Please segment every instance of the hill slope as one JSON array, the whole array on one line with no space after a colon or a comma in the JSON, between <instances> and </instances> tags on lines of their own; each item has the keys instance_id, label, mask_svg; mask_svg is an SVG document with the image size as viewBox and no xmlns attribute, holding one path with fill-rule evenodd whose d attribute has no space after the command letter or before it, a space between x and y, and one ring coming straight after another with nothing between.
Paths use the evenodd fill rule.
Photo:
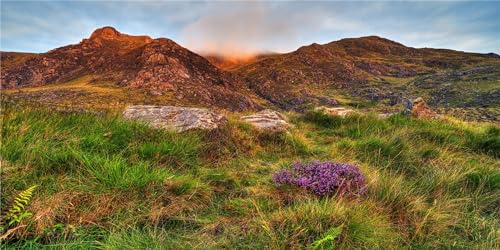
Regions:
<instances>
[{"instance_id":1,"label":"hill slope","mask_svg":"<svg viewBox=\"0 0 500 250\"><path fill-rule=\"evenodd\" d=\"M120 33L110 26L95 30L90 37L75 45L71 45L55 49L43 54L35 55L22 61L3 65L1 80L2 88L15 88L29 86L38 86L56 83L64 83L85 76L92 76L92 82L109 82L134 89L144 90L151 95L172 95L178 99L186 99L188 102L205 106L211 106L237 110L253 109L257 106L246 96L251 96L251 92L246 90L245 85L229 73L219 70L202 57L165 38L153 39L147 36L132 36Z\"/></svg>"},{"instance_id":2,"label":"hill slope","mask_svg":"<svg viewBox=\"0 0 500 250\"><path fill-rule=\"evenodd\" d=\"M228 128L218 132L189 131L181 134L156 129L121 119L117 115L70 114L42 108L3 105L3 116L0 154L2 158L2 206L9 207L15 195L33 185L38 185L26 210L34 214L11 226L16 229L6 241L0 242L1 249L77 248L84 249L146 249L310 249L333 228L341 229L341 235L331 242L338 249L446 249L452 247L463 249L498 249L498 232L500 177L499 145L500 130L498 126L440 120L426 121L395 115L388 119L379 119L374 116L331 117L319 113L303 114L289 113L294 126L289 133L279 135L260 132L240 121L237 115L231 117ZM358 164L368 183L367 193L359 198L339 197L319 197L303 189L290 186L276 186L272 179L274 173L284 168L291 168L294 161L310 162L315 160L353 163Z\"/></svg>"},{"instance_id":3,"label":"hill slope","mask_svg":"<svg viewBox=\"0 0 500 250\"><path fill-rule=\"evenodd\" d=\"M500 57L495 54L479 54L440 49L416 49L376 36L345 39L322 45L316 44L304 46L293 52L285 54L266 54L243 60L232 60L209 54L206 59L165 38L155 39L145 36L132 36L123 34L110 27L105 27L95 31L90 37L75 45L70 45L41 54L2 52L2 88L16 88L30 86L54 86L26 92L15 91L13 97L55 103L67 103L71 106L93 106L85 103L104 98L112 103L117 102L120 107L129 103L163 104L214 107L235 110L248 110L271 104L278 108L300 110L309 105L346 105L388 111L401 110L400 104L404 98L424 97L432 107L440 109L442 113L450 113L467 119L497 121L500 116ZM107 87L108 95L96 95L91 86ZM51 83L69 83L79 83L76 88ZM97 106L105 106L107 101L99 101ZM117 92L115 86L127 87ZM121 92L119 96L109 95L112 93Z\"/></svg>"},{"instance_id":4,"label":"hill slope","mask_svg":"<svg viewBox=\"0 0 500 250\"><path fill-rule=\"evenodd\" d=\"M498 101L492 103L495 98L499 96L499 88L491 88L500 78L500 57L494 54L479 54L437 49L416 49L379 37L372 36L359 38L345 39L322 45L316 44L304 46L291 53L271 56L236 69L235 71L248 82L250 87L261 96L285 109L297 108L309 102L318 102L324 104L332 103L331 99L343 94L360 97L365 100L384 101L393 104L400 102L401 97L414 97L420 94L431 100L431 104L465 106L469 104L453 103L454 94L442 95L446 88L452 91L453 87L462 88L458 94L465 94L473 105L483 105L482 100L487 99L487 105L500 105ZM478 90L470 93L470 89Z\"/></svg>"}]
</instances>

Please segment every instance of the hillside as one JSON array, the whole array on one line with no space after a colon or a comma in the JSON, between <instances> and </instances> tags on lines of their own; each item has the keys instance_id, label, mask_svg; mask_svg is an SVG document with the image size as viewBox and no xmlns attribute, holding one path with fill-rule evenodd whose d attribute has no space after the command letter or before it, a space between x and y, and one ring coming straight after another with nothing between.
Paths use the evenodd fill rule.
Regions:
<instances>
[{"instance_id":1,"label":"hillside","mask_svg":"<svg viewBox=\"0 0 500 250\"><path fill-rule=\"evenodd\" d=\"M285 54L265 54L247 58L227 58L215 55L205 55L206 59L165 38L155 39L145 36L132 36L121 33L110 27L105 27L95 31L90 37L75 45L70 45L41 54L2 52L2 88L6 89L5 93L13 98L79 108L97 107L106 109L106 102L115 107L123 107L129 104L166 104L211 107L233 110L253 110L264 106L288 110L292 109L302 111L311 106L320 105L332 106L341 105L381 112L400 112L402 100L421 96L440 112L467 120L498 121L500 114L500 89L497 84L500 79L500 57L495 54L479 54L440 49L416 49L376 36L344 39L323 45L315 44L304 46L293 52Z\"/></svg>"},{"instance_id":2,"label":"hillside","mask_svg":"<svg viewBox=\"0 0 500 250\"><path fill-rule=\"evenodd\" d=\"M411 250L500 250L500 1L312 0L0 0L0 250Z\"/></svg>"},{"instance_id":3,"label":"hillside","mask_svg":"<svg viewBox=\"0 0 500 250\"><path fill-rule=\"evenodd\" d=\"M244 110L253 109L258 106L251 100L252 94L239 79L226 72L219 70L202 57L165 38L153 39L147 36L134 36L123 34L111 27L106 27L95 30L88 39L83 39L79 44L62 47L37 55L30 55L27 59L2 62L1 84L3 89L26 87L41 86L64 83L84 77L95 83L108 83L146 92L150 96L170 96L174 99L180 99L195 105L223 108L231 110Z\"/></svg>"},{"instance_id":4,"label":"hillside","mask_svg":"<svg viewBox=\"0 0 500 250\"><path fill-rule=\"evenodd\" d=\"M115 113L99 114L57 112L50 108L2 103L1 172L2 204L10 204L19 192L37 184L25 210L31 213L14 225L8 241L0 241L2 249L76 248L81 249L163 249L171 247L185 249L303 249L318 245L326 248L333 245L339 249L427 249L434 248L497 249L499 170L499 127L490 124L464 123L451 120L419 120L397 115L384 120L372 115L342 118L329 116L319 113L287 114L294 127L288 134L274 134L259 131L242 122L236 112L230 116L228 127L218 131L190 131L179 134L124 120ZM363 195L354 197L336 196L319 197L303 189L288 185L278 187L273 180L274 174L296 161L311 161L316 160L357 164L366 179L367 189Z\"/></svg>"},{"instance_id":5,"label":"hillside","mask_svg":"<svg viewBox=\"0 0 500 250\"><path fill-rule=\"evenodd\" d=\"M496 122L500 116L500 59L494 54L476 54L445 50L412 48L378 37L345 39L327 44L304 46L291 53L263 55L247 60L235 60L214 56L201 57L168 39L126 35L110 27L103 27L78 44L58 48L42 54L2 52L0 167L1 188L0 249L358 249L500 249L498 237L500 174L500 128ZM483 121L469 122L437 114L419 98L408 115L402 112L402 99L421 96L440 112ZM333 109L316 109L318 105L345 106L343 115ZM262 107L271 109L256 113Z\"/></svg>"},{"instance_id":6,"label":"hillside","mask_svg":"<svg viewBox=\"0 0 500 250\"><path fill-rule=\"evenodd\" d=\"M483 108L497 108L500 104L498 82L500 78L500 57L495 54L480 54L438 49L416 49L379 37L371 36L367 37L344 39L323 45L315 44L304 46L293 52L269 57L238 68L234 71L241 76L257 94L282 108L289 109L296 109L311 102L325 105L336 103L332 100L348 97L385 104L389 107L402 102L402 98L413 98L423 95L433 107L454 108L478 107ZM495 113L488 116L495 117Z\"/></svg>"},{"instance_id":7,"label":"hillside","mask_svg":"<svg viewBox=\"0 0 500 250\"><path fill-rule=\"evenodd\" d=\"M1 52L0 55L0 59L1 65L3 69L7 69L16 65L22 64L23 63L27 60L33 57L35 57L39 54L33 53L13 52Z\"/></svg>"}]
</instances>

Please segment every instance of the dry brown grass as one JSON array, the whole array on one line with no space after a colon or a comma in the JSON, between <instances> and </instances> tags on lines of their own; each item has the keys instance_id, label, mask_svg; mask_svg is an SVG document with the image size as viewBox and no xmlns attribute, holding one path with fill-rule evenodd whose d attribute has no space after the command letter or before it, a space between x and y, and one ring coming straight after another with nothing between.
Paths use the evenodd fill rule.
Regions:
<instances>
[{"instance_id":1,"label":"dry brown grass","mask_svg":"<svg viewBox=\"0 0 500 250\"><path fill-rule=\"evenodd\" d=\"M73 228L75 224L82 226L86 225L90 226L101 225L105 225L108 217L123 209L131 209L134 204L128 198L128 194L94 194L82 192L70 191L64 191L48 196L37 196L28 209L33 212L33 227L25 227L17 232L17 237L24 237L28 235L34 235L43 236L50 231L58 224L71 225L65 229Z\"/></svg>"},{"instance_id":2,"label":"dry brown grass","mask_svg":"<svg viewBox=\"0 0 500 250\"><path fill-rule=\"evenodd\" d=\"M183 100L179 100L168 94L159 96L153 96L142 91L116 85L109 82L95 82L93 76L88 75L70 81L65 83L43 85L45 86L26 87L18 89L11 89L3 90L2 94L7 98L23 101L40 103L63 108L90 110L122 110L126 105L137 104L181 105L186 105Z\"/></svg>"},{"instance_id":3,"label":"dry brown grass","mask_svg":"<svg viewBox=\"0 0 500 250\"><path fill-rule=\"evenodd\" d=\"M148 221L154 225L158 225L173 219L177 219L181 218L186 219L187 213L188 213L208 207L211 201L212 193L204 186L185 187L187 180L176 180L168 179L164 184L165 192L158 196L151 206L150 211L148 214Z\"/></svg>"}]
</instances>

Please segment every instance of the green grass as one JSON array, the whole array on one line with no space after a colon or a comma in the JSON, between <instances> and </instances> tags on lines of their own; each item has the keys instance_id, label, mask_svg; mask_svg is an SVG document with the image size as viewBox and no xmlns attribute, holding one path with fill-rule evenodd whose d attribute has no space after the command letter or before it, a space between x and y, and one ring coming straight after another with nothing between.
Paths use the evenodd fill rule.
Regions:
<instances>
[{"instance_id":1,"label":"green grass","mask_svg":"<svg viewBox=\"0 0 500 250\"><path fill-rule=\"evenodd\" d=\"M316 112L288 114L294 126L289 133L280 134L260 132L238 120L237 115L230 116L227 128L210 132L197 131L180 133L149 128L143 124L122 120L118 114L64 113L44 108L6 103L2 110L1 169L2 207L10 202L14 195L32 185L39 185L27 209L34 215L24 219L14 233L1 243L2 248L38 249L43 248L84 249L92 248L115 249L217 249L221 248L266 249L310 248L333 231L338 233L329 243L340 249L451 248L494 249L499 247L498 234L500 180L499 141L499 125L464 123L451 120L425 121L396 115L384 120L370 114L339 118ZM297 160L325 160L357 163L367 178L368 192L366 196L354 199L332 197L318 198L301 190L275 187L271 180L271 174Z\"/></svg>"},{"instance_id":2,"label":"green grass","mask_svg":"<svg viewBox=\"0 0 500 250\"><path fill-rule=\"evenodd\" d=\"M86 173L82 173L83 177L83 184L89 186L95 186L99 190L140 190L144 188L149 184L156 183L160 183L169 175L165 168L152 168L149 163L143 162L138 162L130 165L124 158L116 156L111 158L91 155L90 157L82 156L81 163L82 167Z\"/></svg>"}]
</instances>

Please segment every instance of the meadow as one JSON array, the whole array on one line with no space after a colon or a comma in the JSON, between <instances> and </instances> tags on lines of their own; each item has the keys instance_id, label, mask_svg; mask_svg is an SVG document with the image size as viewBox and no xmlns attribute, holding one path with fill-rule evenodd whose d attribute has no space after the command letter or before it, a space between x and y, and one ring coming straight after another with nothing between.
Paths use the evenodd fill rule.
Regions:
<instances>
[{"instance_id":1,"label":"meadow","mask_svg":"<svg viewBox=\"0 0 500 250\"><path fill-rule=\"evenodd\" d=\"M411 248L496 249L500 247L499 233L500 209L500 126L492 123L467 123L452 119L419 120L397 114L382 120L374 114L358 115L342 118L311 111L302 114L291 112L286 114L294 127L287 133L278 134L258 131L238 119L238 114L230 114L228 127L214 131L193 131L181 133L150 128L144 124L123 120L118 112L63 112L47 107L8 102L2 104L1 159L1 203L3 216L22 191L32 188L20 213L22 217L10 224L3 218L1 249L19 248L26 249L52 248L61 249L221 249L392 249ZM315 160L357 164L366 178L367 192L360 197L326 196L319 197L302 189L291 186L276 186L272 179L273 174L297 161L308 162Z\"/></svg>"}]
</instances>

